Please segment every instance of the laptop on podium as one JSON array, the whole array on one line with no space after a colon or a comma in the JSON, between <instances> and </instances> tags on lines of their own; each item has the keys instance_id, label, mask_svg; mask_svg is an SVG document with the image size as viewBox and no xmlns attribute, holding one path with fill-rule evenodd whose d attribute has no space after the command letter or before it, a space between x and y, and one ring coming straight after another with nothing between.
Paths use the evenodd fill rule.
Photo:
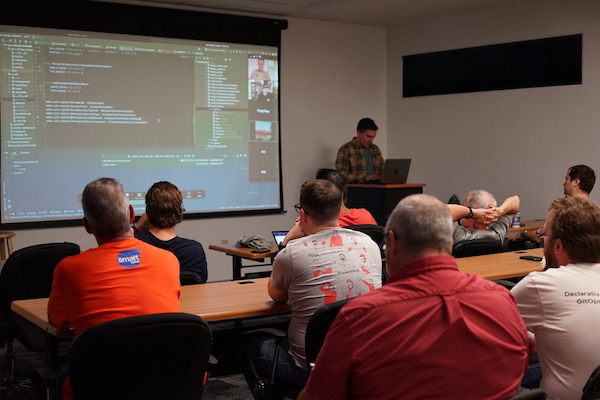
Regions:
<instances>
[{"instance_id":1,"label":"laptop on podium","mask_svg":"<svg viewBox=\"0 0 600 400\"><path fill-rule=\"evenodd\" d=\"M411 159L385 159L384 164L381 176L379 183L384 184L406 184L408 175L410 169Z\"/></svg>"}]
</instances>

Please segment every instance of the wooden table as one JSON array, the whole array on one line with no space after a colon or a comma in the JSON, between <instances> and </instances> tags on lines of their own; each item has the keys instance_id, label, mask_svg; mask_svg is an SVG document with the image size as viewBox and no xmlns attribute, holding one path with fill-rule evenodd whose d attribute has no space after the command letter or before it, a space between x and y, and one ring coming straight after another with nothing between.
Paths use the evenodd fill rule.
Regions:
<instances>
[{"instance_id":1,"label":"wooden table","mask_svg":"<svg viewBox=\"0 0 600 400\"><path fill-rule=\"evenodd\" d=\"M200 316L209 322L240 319L289 313L291 310L289 305L272 302L267 292L268 277L250 280L217 282L198 285L183 286L181 290L180 303L180 311ZM47 312L48 298L21 300L12 303L11 309L51 334L60 337L70 337L73 333L69 331L60 331L48 323Z\"/></svg>"},{"instance_id":2,"label":"wooden table","mask_svg":"<svg viewBox=\"0 0 600 400\"><path fill-rule=\"evenodd\" d=\"M527 230L536 231L542 227L545 222L545 219L538 219L536 220L522 220L520 226L521 227L509 227L508 232L509 233L513 233L520 232L524 230Z\"/></svg>"},{"instance_id":3,"label":"wooden table","mask_svg":"<svg viewBox=\"0 0 600 400\"><path fill-rule=\"evenodd\" d=\"M222 252L232 257L233 280L239 280L243 278L241 272L242 268L266 265L270 265L269 263L265 263L265 259L270 259L273 254L279 250L276 246L272 247L270 251L265 253L253 253L254 249L235 247L235 244L210 244L209 249ZM250 260L262 263L263 264L248 265L246 266L242 265L242 259ZM259 273L256 277L262 277L270 275L270 271L265 273Z\"/></svg>"},{"instance_id":4,"label":"wooden table","mask_svg":"<svg viewBox=\"0 0 600 400\"><path fill-rule=\"evenodd\" d=\"M215 282L199 285L183 286L180 299L180 308L181 312L199 315L209 322L240 319L289 313L292 309L286 304L274 303L270 298L267 292L268 277L250 280ZM462 258L457 259L460 271L474 273L491 280L522 276L534 271L539 271L543 269L539 262L523 260L518 257L525 255L543 256L543 249L528 250ZM72 337L72 332L59 331L48 322L47 313L48 298L21 300L12 303L11 309L51 334L60 337Z\"/></svg>"},{"instance_id":5,"label":"wooden table","mask_svg":"<svg viewBox=\"0 0 600 400\"><path fill-rule=\"evenodd\" d=\"M520 259L519 257L525 255L530 255L543 257L543 248L537 248L535 249L525 250L513 252L506 252L494 254L460 258L456 260L461 271L477 274L489 280L502 279L524 276L534 271L542 271L543 268L539 261L533 261Z\"/></svg>"}]
</instances>

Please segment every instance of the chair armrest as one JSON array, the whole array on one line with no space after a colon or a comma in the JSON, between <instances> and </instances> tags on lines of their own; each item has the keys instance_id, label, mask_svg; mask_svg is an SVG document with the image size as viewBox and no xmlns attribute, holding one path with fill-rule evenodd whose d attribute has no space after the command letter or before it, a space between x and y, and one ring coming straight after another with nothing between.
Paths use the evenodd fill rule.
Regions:
<instances>
[{"instance_id":1,"label":"chair armrest","mask_svg":"<svg viewBox=\"0 0 600 400\"><path fill-rule=\"evenodd\" d=\"M284 332L275 328L263 328L244 332L240 335L240 342L242 362L247 365L253 376L256 382L256 391L264 390L264 382L265 378L258 375L250 350L249 342L253 338L270 337L274 337L277 345L272 362L272 370L268 379L267 385L273 385L275 380L276 361L278 358L280 346L283 340L288 335Z\"/></svg>"},{"instance_id":2,"label":"chair armrest","mask_svg":"<svg viewBox=\"0 0 600 400\"><path fill-rule=\"evenodd\" d=\"M45 366L33 368L30 374L32 385L36 393L38 399L42 399L51 400L53 397L52 393L56 388L56 372L53 368Z\"/></svg>"}]
</instances>

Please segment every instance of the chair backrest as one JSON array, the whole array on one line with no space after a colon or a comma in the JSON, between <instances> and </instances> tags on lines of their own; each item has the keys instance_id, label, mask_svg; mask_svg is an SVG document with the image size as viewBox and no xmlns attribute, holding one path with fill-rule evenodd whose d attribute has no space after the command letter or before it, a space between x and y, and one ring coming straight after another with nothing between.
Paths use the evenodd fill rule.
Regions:
<instances>
[{"instance_id":1,"label":"chair backrest","mask_svg":"<svg viewBox=\"0 0 600 400\"><path fill-rule=\"evenodd\" d=\"M180 285L183 286L189 285L202 284L202 280L199 275L195 272L188 270L181 270L180 273Z\"/></svg>"},{"instance_id":2,"label":"chair backrest","mask_svg":"<svg viewBox=\"0 0 600 400\"><path fill-rule=\"evenodd\" d=\"M592 400L600 398L600 365L591 374L583 389L583 394L581 400Z\"/></svg>"},{"instance_id":3,"label":"chair backrest","mask_svg":"<svg viewBox=\"0 0 600 400\"><path fill-rule=\"evenodd\" d=\"M510 280L504 279L496 279L498 280L494 280L494 282L504 287L508 290L512 290L512 289L516 284L516 283Z\"/></svg>"},{"instance_id":4,"label":"chair backrest","mask_svg":"<svg viewBox=\"0 0 600 400\"><path fill-rule=\"evenodd\" d=\"M24 318L11 311L11 303L16 300L50 297L54 270L59 261L68 256L80 254L80 247L73 243L63 242L65 243L50 243L31 246L23 248L12 253L6 261L0 274L0 302L5 316L17 336L24 346L33 351L38 352L45 351L46 336L43 331Z\"/></svg>"},{"instance_id":5,"label":"chair backrest","mask_svg":"<svg viewBox=\"0 0 600 400\"><path fill-rule=\"evenodd\" d=\"M456 258L498 253L503 251L503 243L499 240L488 238L482 238L484 239L465 240L454 245L452 255Z\"/></svg>"},{"instance_id":6,"label":"chair backrest","mask_svg":"<svg viewBox=\"0 0 600 400\"><path fill-rule=\"evenodd\" d=\"M133 399L158 400L170 399L175 400L199 399L203 383L203 378L208 365L212 341L212 336L209 326L201 317L184 313L164 313L124 318L103 323L89 328L76 338L70 349L68 361L70 383L75 400L129 400Z\"/></svg>"},{"instance_id":7,"label":"chair backrest","mask_svg":"<svg viewBox=\"0 0 600 400\"><path fill-rule=\"evenodd\" d=\"M546 400L546 392L541 389L526 389L528 390L523 390L513 396L508 398L507 400Z\"/></svg>"},{"instance_id":8,"label":"chair backrest","mask_svg":"<svg viewBox=\"0 0 600 400\"><path fill-rule=\"evenodd\" d=\"M523 390L506 400L546 400L547 395L545 391L541 389L530 389L526 390Z\"/></svg>"},{"instance_id":9,"label":"chair backrest","mask_svg":"<svg viewBox=\"0 0 600 400\"><path fill-rule=\"evenodd\" d=\"M380 247L382 243L385 235L384 232L385 228L379 225L365 224L358 225L353 225L347 226L344 228L362 232L366 234L372 238Z\"/></svg>"},{"instance_id":10,"label":"chair backrest","mask_svg":"<svg viewBox=\"0 0 600 400\"><path fill-rule=\"evenodd\" d=\"M448 201L448 204L462 205L462 203L456 194L453 194Z\"/></svg>"},{"instance_id":11,"label":"chair backrest","mask_svg":"<svg viewBox=\"0 0 600 400\"><path fill-rule=\"evenodd\" d=\"M344 228L362 232L370 236L373 241L379 246L381 254L382 264L382 285L387 281L388 276L387 276L385 260L385 253L383 249L383 243L385 236L385 228L379 225L365 224L360 224L358 225L353 225L344 227Z\"/></svg>"},{"instance_id":12,"label":"chair backrest","mask_svg":"<svg viewBox=\"0 0 600 400\"><path fill-rule=\"evenodd\" d=\"M345 299L324 306L317 310L309 320L306 330L305 339L305 348L306 360L310 370L310 364L315 362L317 356L324 342L327 332L341 309L350 299Z\"/></svg>"}]
</instances>

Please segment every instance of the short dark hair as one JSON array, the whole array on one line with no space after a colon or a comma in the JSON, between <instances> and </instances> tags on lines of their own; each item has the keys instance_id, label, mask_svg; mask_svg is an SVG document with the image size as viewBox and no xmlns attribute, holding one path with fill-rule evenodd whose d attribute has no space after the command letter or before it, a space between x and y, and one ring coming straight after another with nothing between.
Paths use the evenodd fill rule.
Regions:
<instances>
[{"instance_id":1,"label":"short dark hair","mask_svg":"<svg viewBox=\"0 0 600 400\"><path fill-rule=\"evenodd\" d=\"M362 118L358 123L357 127L357 131L362 133L368 130L378 131L378 127L375 123L373 119L367 118Z\"/></svg>"},{"instance_id":2,"label":"short dark hair","mask_svg":"<svg viewBox=\"0 0 600 400\"><path fill-rule=\"evenodd\" d=\"M317 172L315 179L322 179L327 180L333 183L338 189L344 193L346 189L346 183L345 179L342 174L338 171L334 169L324 168L320 168Z\"/></svg>"},{"instance_id":3,"label":"short dark hair","mask_svg":"<svg viewBox=\"0 0 600 400\"><path fill-rule=\"evenodd\" d=\"M102 239L112 239L120 236L130 230L130 212L128 200L122 184L113 178L99 178L87 184L82 194L82 206L87 223L95 236Z\"/></svg>"},{"instance_id":4,"label":"short dark hair","mask_svg":"<svg viewBox=\"0 0 600 400\"><path fill-rule=\"evenodd\" d=\"M182 221L184 212L182 195L179 189L172 183L165 181L161 181L153 184L146 194L145 198L146 204L146 211L150 224L155 227L160 229L164 229L173 227Z\"/></svg>"},{"instance_id":5,"label":"short dark hair","mask_svg":"<svg viewBox=\"0 0 600 400\"><path fill-rule=\"evenodd\" d=\"M319 179L305 182L301 187L300 198L300 205L307 212L311 219L320 224L337 222L339 217L342 201L342 193L331 181Z\"/></svg>"},{"instance_id":6,"label":"short dark hair","mask_svg":"<svg viewBox=\"0 0 600 400\"><path fill-rule=\"evenodd\" d=\"M600 262L600 206L593 201L586 198L574 196L567 196L554 200L551 204L549 210L553 211L554 215L550 222L551 239L560 239L564 246L566 253L576 262L588 262L595 263Z\"/></svg>"},{"instance_id":7,"label":"short dark hair","mask_svg":"<svg viewBox=\"0 0 600 400\"><path fill-rule=\"evenodd\" d=\"M576 179L580 179L579 187L581 190L589 194L592 190L594 186L596 178L595 174L593 169L585 165L575 165L569 169L569 174L570 180Z\"/></svg>"}]
</instances>

